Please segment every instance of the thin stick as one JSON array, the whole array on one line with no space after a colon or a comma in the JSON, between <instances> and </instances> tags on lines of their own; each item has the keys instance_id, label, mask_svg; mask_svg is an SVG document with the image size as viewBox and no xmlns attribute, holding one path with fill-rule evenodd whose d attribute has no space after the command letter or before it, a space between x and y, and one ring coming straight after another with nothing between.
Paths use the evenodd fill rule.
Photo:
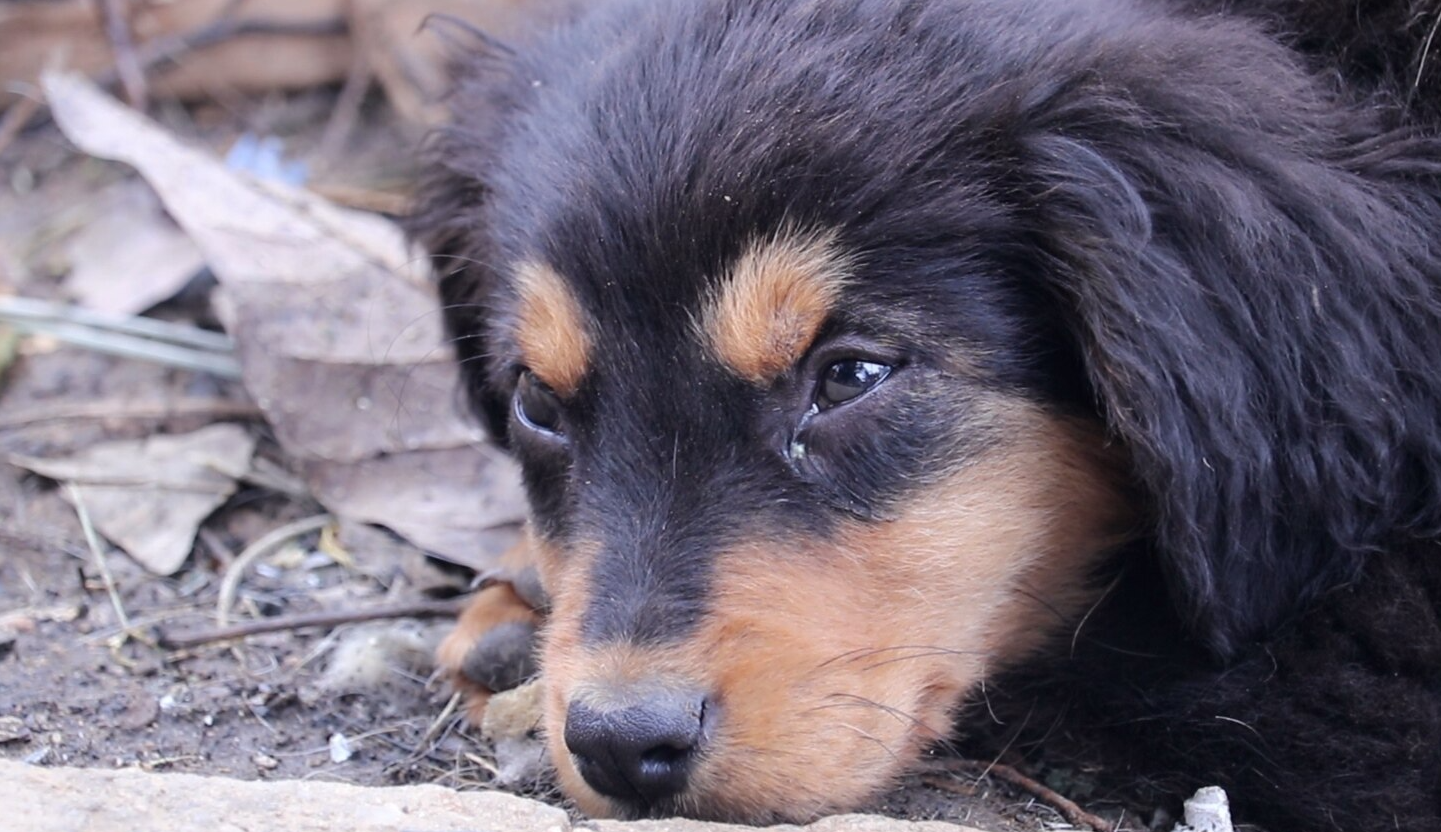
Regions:
<instances>
[{"instance_id":1,"label":"thin stick","mask_svg":"<svg viewBox=\"0 0 1441 832\"><path fill-rule=\"evenodd\" d=\"M84 503L79 486L69 482L66 486L67 493L70 497L81 525L83 533L104 584L122 630L128 637L132 632L132 625L120 598L115 582L106 562L103 550Z\"/></svg>"},{"instance_id":2,"label":"thin stick","mask_svg":"<svg viewBox=\"0 0 1441 832\"><path fill-rule=\"evenodd\" d=\"M324 129L315 155L321 166L327 170L333 167L334 157L344 148L360 118L362 106L366 95L372 85L374 74L365 50L357 48L346 77Z\"/></svg>"},{"instance_id":3,"label":"thin stick","mask_svg":"<svg viewBox=\"0 0 1441 832\"><path fill-rule=\"evenodd\" d=\"M938 767L954 773L962 772L980 777L991 776L1024 790L1056 810L1072 825L1083 826L1099 832L1114 832L1115 826L1111 822L1087 811L1071 800L1008 765L997 762L986 762L967 760L947 760ZM927 784L953 792L955 783L948 784L945 778L933 774L922 778Z\"/></svg>"},{"instance_id":4,"label":"thin stick","mask_svg":"<svg viewBox=\"0 0 1441 832\"><path fill-rule=\"evenodd\" d=\"M440 731L456 710L463 695L459 692L455 692L448 700L441 712L432 722L417 743L415 748L411 749L411 754L418 755L424 753L423 750ZM460 609L464 607L456 607Z\"/></svg>"},{"instance_id":5,"label":"thin stick","mask_svg":"<svg viewBox=\"0 0 1441 832\"><path fill-rule=\"evenodd\" d=\"M29 96L25 96L12 104L6 109L3 119L0 119L0 155L3 155L6 149L24 129L42 106L40 100Z\"/></svg>"},{"instance_id":6,"label":"thin stick","mask_svg":"<svg viewBox=\"0 0 1441 832\"><path fill-rule=\"evenodd\" d=\"M218 626L223 627L229 625L229 614L243 573L253 561L268 554L293 538L322 528L332 520L329 514L320 514L292 522L274 530L247 546L227 569L223 577L217 603L216 618Z\"/></svg>"},{"instance_id":7,"label":"thin stick","mask_svg":"<svg viewBox=\"0 0 1441 832\"><path fill-rule=\"evenodd\" d=\"M318 182L306 186L313 192L331 201L347 207L356 208L377 213L400 215L407 213L412 203L411 198L403 193L342 184L330 184Z\"/></svg>"},{"instance_id":8,"label":"thin stick","mask_svg":"<svg viewBox=\"0 0 1441 832\"><path fill-rule=\"evenodd\" d=\"M147 419L164 419L185 416L206 416L218 418L259 418L264 414L257 406L249 402L209 398L184 398L169 401L147 402L119 401L70 402L20 409L0 415L0 430L14 429L52 422L74 420Z\"/></svg>"},{"instance_id":9,"label":"thin stick","mask_svg":"<svg viewBox=\"0 0 1441 832\"><path fill-rule=\"evenodd\" d=\"M158 644L167 649L183 649L260 634L312 627L332 627L351 623L398 618L431 618L455 616L463 609L466 597L439 601L421 601L384 605L361 609L333 610L282 615L186 633L160 635Z\"/></svg>"},{"instance_id":10,"label":"thin stick","mask_svg":"<svg viewBox=\"0 0 1441 832\"><path fill-rule=\"evenodd\" d=\"M115 64L115 71L119 78L127 103L133 108L143 111L147 108L148 91L143 71L135 53L126 0L101 0L101 8L106 36L110 44Z\"/></svg>"}]
</instances>

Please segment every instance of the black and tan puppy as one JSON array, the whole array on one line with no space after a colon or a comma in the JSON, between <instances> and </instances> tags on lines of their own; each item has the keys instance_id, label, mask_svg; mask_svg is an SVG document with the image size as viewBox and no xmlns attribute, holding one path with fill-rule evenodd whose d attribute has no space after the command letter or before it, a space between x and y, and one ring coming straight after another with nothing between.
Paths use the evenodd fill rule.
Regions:
<instances>
[{"instance_id":1,"label":"black and tan puppy","mask_svg":"<svg viewBox=\"0 0 1441 832\"><path fill-rule=\"evenodd\" d=\"M464 61L451 127L438 136L413 227L433 253L474 408L523 465L533 514L526 548L552 601L542 635L547 732L564 788L587 811L629 816L679 814L753 821L802 818L862 804L944 737L979 691L1065 697L1074 717L1132 752L1115 769L1185 786L1221 781L1247 815L1289 829L1441 828L1441 626L1441 146L1434 137L1437 2L1171 2L1140 0L640 0L594 3L531 36ZM536 618L508 585L485 592L442 652L463 683L468 652L491 626Z\"/></svg>"}]
</instances>

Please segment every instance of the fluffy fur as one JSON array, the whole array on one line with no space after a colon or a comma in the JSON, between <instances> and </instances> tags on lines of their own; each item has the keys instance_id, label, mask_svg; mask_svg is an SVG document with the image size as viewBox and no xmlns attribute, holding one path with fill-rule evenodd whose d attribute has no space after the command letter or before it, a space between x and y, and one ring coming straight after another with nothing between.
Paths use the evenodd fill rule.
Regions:
<instances>
[{"instance_id":1,"label":"fluffy fur","mask_svg":"<svg viewBox=\"0 0 1441 832\"><path fill-rule=\"evenodd\" d=\"M609 2L503 51L483 51L462 63L451 126L437 136L412 228L436 259L473 406L524 461L537 531L547 544L587 546L586 597L619 597L647 580L647 600L589 614L576 640L687 638L686 622L711 616L712 537L740 547L728 524L752 515L768 540L835 537L839 516L880 524L929 493L920 487L996 451L960 430L975 402L997 395L1095 426L1096 451L1123 460L1136 526L1093 573L1095 608L1063 609L1051 658L999 655L998 699L1066 703L1055 739L1074 738L1128 770L1178 790L1217 780L1232 788L1242 814L1287 829L1441 829L1441 368L1441 150L1433 44L1441 3L1163 0L834 0L817 4L766 0ZM854 268L843 294L851 326L895 346L905 374L907 397L842 417L866 446L846 445L824 469L767 467L761 417L789 381L760 392L708 365L686 342L722 274L750 245L791 228L828 235ZM516 433L517 350L496 334L515 326L514 265L541 258L558 271L593 320L600 360L567 408L569 457ZM605 511L660 502L688 507L683 531L642 520L621 530ZM769 809L728 812L720 799L670 808L751 820L786 814ZM675 427L675 446L644 447L636 436ZM682 462L701 472L690 482L655 479ZM782 516L765 507L778 498L808 510ZM947 569L966 569L962 541Z\"/></svg>"}]
</instances>

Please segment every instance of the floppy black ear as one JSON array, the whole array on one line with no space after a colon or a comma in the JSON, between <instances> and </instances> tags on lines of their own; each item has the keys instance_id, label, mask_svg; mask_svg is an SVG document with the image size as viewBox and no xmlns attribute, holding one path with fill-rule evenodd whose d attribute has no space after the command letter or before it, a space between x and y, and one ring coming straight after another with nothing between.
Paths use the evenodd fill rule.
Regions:
<instances>
[{"instance_id":1,"label":"floppy black ear","mask_svg":"<svg viewBox=\"0 0 1441 832\"><path fill-rule=\"evenodd\" d=\"M1251 64L1189 66L1169 88L1135 77L1104 88L1058 90L1022 145L1038 245L1047 253L1037 266L1061 305L1110 430L1129 447L1138 480L1150 497L1155 545L1176 603L1197 638L1222 657L1282 620L1304 600L1357 575L1363 557L1413 534L1436 534L1441 486L1441 274L1433 241L1441 222L1435 195L1441 153L1435 141L1381 130L1314 87L1291 63L1251 56ZM1237 55L1222 44L1211 55Z\"/></svg>"}]
</instances>

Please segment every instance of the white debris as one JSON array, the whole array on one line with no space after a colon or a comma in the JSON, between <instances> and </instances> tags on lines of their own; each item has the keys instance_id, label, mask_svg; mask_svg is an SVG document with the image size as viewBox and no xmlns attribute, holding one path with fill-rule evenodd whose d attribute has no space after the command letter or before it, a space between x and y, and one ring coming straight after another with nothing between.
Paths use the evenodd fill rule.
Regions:
<instances>
[{"instance_id":1,"label":"white debris","mask_svg":"<svg viewBox=\"0 0 1441 832\"><path fill-rule=\"evenodd\" d=\"M343 734L337 732L331 735L328 741L329 753L332 762L338 764L343 763L351 759L354 753L351 743Z\"/></svg>"},{"instance_id":2,"label":"white debris","mask_svg":"<svg viewBox=\"0 0 1441 832\"><path fill-rule=\"evenodd\" d=\"M1223 788L1212 786L1200 789L1184 803L1184 822L1175 827L1174 832L1234 832L1230 814L1228 798Z\"/></svg>"}]
</instances>

